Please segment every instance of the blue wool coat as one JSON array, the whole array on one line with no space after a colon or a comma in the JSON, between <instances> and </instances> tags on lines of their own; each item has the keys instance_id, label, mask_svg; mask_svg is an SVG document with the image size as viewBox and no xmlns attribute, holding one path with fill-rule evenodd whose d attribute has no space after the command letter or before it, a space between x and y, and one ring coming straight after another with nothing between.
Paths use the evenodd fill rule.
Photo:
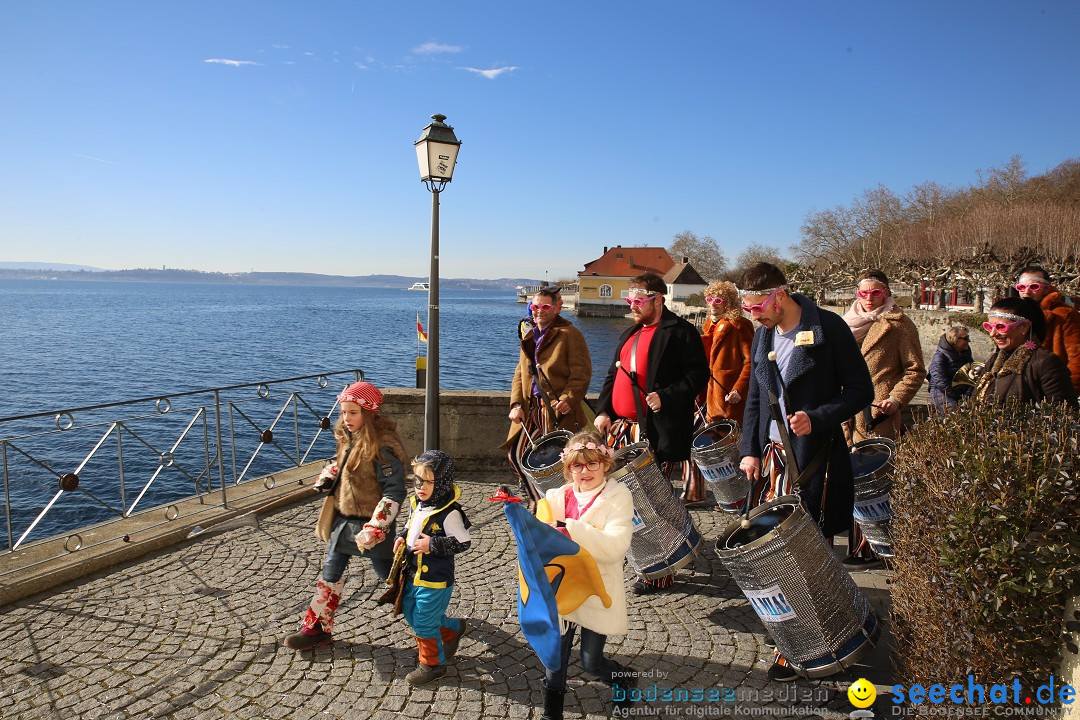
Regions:
<instances>
[{"instance_id":1,"label":"blue wool coat","mask_svg":"<svg viewBox=\"0 0 1080 720\"><path fill-rule=\"evenodd\" d=\"M799 469L807 468L823 444L830 444L828 458L811 477L802 479L800 493L805 509L820 523L826 536L850 530L854 497L852 465L841 424L873 401L873 385L867 366L850 329L839 315L819 308L806 296L792 293L791 298L801 306L800 332L813 333L813 343L794 347L783 379L788 391L785 402L788 414L804 411L811 419L811 434L804 437L790 436ZM768 390L780 395L775 366L767 357L773 346L774 330L759 326L752 345L752 370L741 441L741 455L760 458L769 438L770 413ZM821 514L823 493L825 497L824 519Z\"/></svg>"}]
</instances>

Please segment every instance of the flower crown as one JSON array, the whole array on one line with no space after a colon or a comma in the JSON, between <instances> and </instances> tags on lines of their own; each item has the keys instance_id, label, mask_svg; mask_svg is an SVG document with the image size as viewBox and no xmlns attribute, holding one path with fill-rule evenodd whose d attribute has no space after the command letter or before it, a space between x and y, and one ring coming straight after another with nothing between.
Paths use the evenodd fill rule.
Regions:
<instances>
[{"instance_id":1,"label":"flower crown","mask_svg":"<svg viewBox=\"0 0 1080 720\"><path fill-rule=\"evenodd\" d=\"M567 446L564 450L560 452L560 460L564 460L569 453L587 450L597 451L609 457L614 457L614 451L609 447L603 444L598 445L592 441L585 443L579 442L571 446Z\"/></svg>"}]
</instances>

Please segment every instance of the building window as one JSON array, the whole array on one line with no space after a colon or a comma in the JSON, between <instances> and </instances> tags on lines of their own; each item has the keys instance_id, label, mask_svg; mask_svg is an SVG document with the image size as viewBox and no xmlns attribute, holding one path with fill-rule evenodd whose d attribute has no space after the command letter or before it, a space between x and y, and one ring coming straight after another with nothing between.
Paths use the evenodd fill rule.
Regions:
<instances>
[{"instance_id":1,"label":"building window","mask_svg":"<svg viewBox=\"0 0 1080 720\"><path fill-rule=\"evenodd\" d=\"M602 284L599 289L599 298L612 298L613 289L611 285L607 284Z\"/></svg>"}]
</instances>

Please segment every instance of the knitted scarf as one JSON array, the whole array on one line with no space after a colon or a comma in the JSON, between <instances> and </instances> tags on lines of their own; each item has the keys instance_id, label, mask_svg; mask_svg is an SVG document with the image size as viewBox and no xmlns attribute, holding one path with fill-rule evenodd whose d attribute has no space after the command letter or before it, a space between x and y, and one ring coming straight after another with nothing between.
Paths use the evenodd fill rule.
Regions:
<instances>
[{"instance_id":1,"label":"knitted scarf","mask_svg":"<svg viewBox=\"0 0 1080 720\"><path fill-rule=\"evenodd\" d=\"M860 347L872 324L882 316L895 307L895 299L890 295L882 306L868 312L862 310L860 300L856 299L849 310L842 317L851 329Z\"/></svg>"}]
</instances>

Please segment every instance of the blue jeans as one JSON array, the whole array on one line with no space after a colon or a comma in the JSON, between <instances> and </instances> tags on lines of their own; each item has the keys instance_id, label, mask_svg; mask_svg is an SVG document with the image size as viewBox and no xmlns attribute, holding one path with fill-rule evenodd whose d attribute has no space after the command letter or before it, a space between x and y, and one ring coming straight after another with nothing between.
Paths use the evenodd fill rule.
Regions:
<instances>
[{"instance_id":1,"label":"blue jeans","mask_svg":"<svg viewBox=\"0 0 1080 720\"><path fill-rule=\"evenodd\" d=\"M352 556L346 553L334 552L329 545L322 569L322 579L328 583L336 582L342 578ZM388 576L393 559L371 558L372 567L380 580L385 580Z\"/></svg>"},{"instance_id":2,"label":"blue jeans","mask_svg":"<svg viewBox=\"0 0 1080 720\"><path fill-rule=\"evenodd\" d=\"M622 671L622 666L604 656L603 652L606 636L583 627L581 627L581 662L586 673L609 684L616 678L615 673ZM545 669L545 682L548 687L565 689L568 666L577 625L569 623L565 634L561 635L561 652L560 667L554 671Z\"/></svg>"}]
</instances>

